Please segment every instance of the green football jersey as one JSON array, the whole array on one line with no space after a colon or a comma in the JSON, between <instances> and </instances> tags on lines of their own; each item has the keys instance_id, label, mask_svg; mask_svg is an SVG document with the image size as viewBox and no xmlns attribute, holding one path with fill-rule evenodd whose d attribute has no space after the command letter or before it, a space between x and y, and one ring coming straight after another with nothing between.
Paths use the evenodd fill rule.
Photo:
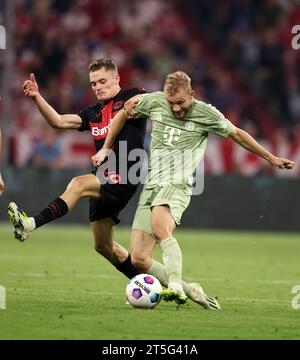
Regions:
<instances>
[{"instance_id":1,"label":"green football jersey","mask_svg":"<svg viewBox=\"0 0 300 360\"><path fill-rule=\"evenodd\" d=\"M149 118L152 122L152 128L150 150L150 157L146 187L149 188L166 184L192 185L193 174L197 166L204 154L207 143L208 134L211 132L221 136L226 137L231 133L233 126L231 122L224 117L224 115L213 106L193 98L191 107L186 115L183 119L178 119L173 115L163 92L159 91L143 95L135 110L137 114Z\"/></svg>"}]
</instances>

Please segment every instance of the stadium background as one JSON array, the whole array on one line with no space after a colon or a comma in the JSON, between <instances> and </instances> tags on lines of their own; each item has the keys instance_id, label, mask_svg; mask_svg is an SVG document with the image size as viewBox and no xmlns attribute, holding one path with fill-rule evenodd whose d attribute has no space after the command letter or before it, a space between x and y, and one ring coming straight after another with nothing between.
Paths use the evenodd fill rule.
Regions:
<instances>
[{"instance_id":1,"label":"stadium background","mask_svg":"<svg viewBox=\"0 0 300 360\"><path fill-rule=\"evenodd\" d=\"M295 160L297 166L291 171L283 171L273 168L256 156L249 154L231 141L211 136L205 158L205 172L206 176L204 194L193 198L191 206L184 217L184 225L211 228L224 228L300 230L297 215L299 211L300 141L300 52L291 47L292 27L300 22L300 7L298 1L256 0L227 1L121 0L117 1L75 0L27 0L9 1L1 0L0 23L5 26L7 33L7 49L1 52L0 72L2 89L1 122L4 137L3 152L3 175L6 181L6 190L0 205L1 221L5 218L6 204L13 199L31 213L36 211L48 201L63 191L71 176L90 171L90 157L94 152L90 134L73 131L57 131L49 128L30 99L23 97L22 84L31 71L35 73L41 92L53 107L60 113L73 113L96 101L89 87L87 67L94 58L112 57L119 66L122 87L141 86L150 91L161 89L166 74L177 69L185 70L191 77L197 97L213 104L235 124L246 130L277 155ZM63 220L69 222L87 222L86 203L83 199L77 209ZM129 224L134 212L136 198L122 217L123 224ZM148 147L150 139L150 123L144 145Z\"/></svg>"},{"instance_id":2,"label":"stadium background","mask_svg":"<svg viewBox=\"0 0 300 360\"><path fill-rule=\"evenodd\" d=\"M140 0L0 0L0 24L5 25L7 36L7 50L0 50L1 110L1 126L4 136L2 173L7 187L0 200L0 284L6 289L7 299L6 310L0 310L0 339L285 339L299 339L299 301L292 291L299 282L299 243L300 111L300 51L292 48L292 27L300 23L300 3L292 0L231 0L226 1ZM52 224L34 232L29 240L21 244L14 241L11 227L7 223L6 207L10 201L15 201L30 213L34 213L62 192L71 178L90 171L90 155L94 153L90 134L73 131L56 131L49 128L30 100L23 95L22 84L31 71L35 73L41 92L53 107L61 113L74 112L95 101L88 83L87 65L97 57L111 57L118 63L123 86L142 86L150 91L161 89L165 74L179 68L190 74L198 97L214 104L233 122L248 131L276 154L293 159L297 163L293 171L279 171L235 146L232 141L210 136L205 162L204 194L193 197L191 205L184 216L182 228L175 233L182 247L184 259L184 277L187 281L200 282L209 294L219 296L222 312L207 313L191 302L179 310L172 304L162 303L154 310L140 313L124 304L125 278L94 251L87 213L87 202L84 198L73 212L61 220L59 226ZM116 230L117 241L129 248L129 226L137 203L134 198L122 215L122 226ZM159 259L160 253L158 248L155 256ZM145 143L149 145L149 131ZM261 232L248 230L269 230Z\"/></svg>"}]
</instances>

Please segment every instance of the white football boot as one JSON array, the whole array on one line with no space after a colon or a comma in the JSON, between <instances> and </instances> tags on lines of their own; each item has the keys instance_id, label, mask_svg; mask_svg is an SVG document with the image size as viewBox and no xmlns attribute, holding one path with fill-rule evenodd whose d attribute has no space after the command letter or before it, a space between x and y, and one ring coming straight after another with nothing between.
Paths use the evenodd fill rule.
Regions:
<instances>
[{"instance_id":1,"label":"white football boot","mask_svg":"<svg viewBox=\"0 0 300 360\"><path fill-rule=\"evenodd\" d=\"M204 292L200 284L196 283L189 283L189 288L190 290L188 296L191 300L200 305L205 309L212 310L219 310L221 309L220 305L216 299L208 296Z\"/></svg>"}]
</instances>

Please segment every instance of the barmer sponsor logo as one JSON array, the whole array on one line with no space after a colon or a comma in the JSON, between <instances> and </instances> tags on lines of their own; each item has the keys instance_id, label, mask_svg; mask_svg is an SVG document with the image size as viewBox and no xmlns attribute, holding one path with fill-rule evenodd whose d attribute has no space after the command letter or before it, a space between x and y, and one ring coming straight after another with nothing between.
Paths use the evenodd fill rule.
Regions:
<instances>
[{"instance_id":1,"label":"barmer sponsor logo","mask_svg":"<svg viewBox=\"0 0 300 360\"><path fill-rule=\"evenodd\" d=\"M95 136L102 136L108 133L109 130L111 125L112 119L108 122L110 123L102 128L94 127L92 127L92 135Z\"/></svg>"},{"instance_id":2,"label":"barmer sponsor logo","mask_svg":"<svg viewBox=\"0 0 300 360\"><path fill-rule=\"evenodd\" d=\"M4 26L2 25L0 25L0 49L4 50L5 48L6 50L6 31Z\"/></svg>"}]
</instances>

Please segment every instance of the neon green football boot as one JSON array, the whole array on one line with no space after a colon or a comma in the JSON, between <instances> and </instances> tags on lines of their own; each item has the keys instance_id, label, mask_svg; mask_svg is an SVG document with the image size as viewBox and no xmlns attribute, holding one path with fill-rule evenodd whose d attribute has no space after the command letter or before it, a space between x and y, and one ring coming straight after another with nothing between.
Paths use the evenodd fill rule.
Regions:
<instances>
[{"instance_id":1,"label":"neon green football boot","mask_svg":"<svg viewBox=\"0 0 300 360\"><path fill-rule=\"evenodd\" d=\"M13 202L11 202L8 206L8 215L10 220L14 227L14 233L15 239L22 242L26 240L29 237L30 233L29 227L30 225L30 221L28 217L24 211L19 210L17 205Z\"/></svg>"},{"instance_id":2,"label":"neon green football boot","mask_svg":"<svg viewBox=\"0 0 300 360\"><path fill-rule=\"evenodd\" d=\"M160 293L162 299L168 302L171 301L175 301L178 305L182 305L186 303L187 301L187 297L186 295L180 286L176 286L176 284L172 284L174 285L169 285L169 288L164 290Z\"/></svg>"}]
</instances>

